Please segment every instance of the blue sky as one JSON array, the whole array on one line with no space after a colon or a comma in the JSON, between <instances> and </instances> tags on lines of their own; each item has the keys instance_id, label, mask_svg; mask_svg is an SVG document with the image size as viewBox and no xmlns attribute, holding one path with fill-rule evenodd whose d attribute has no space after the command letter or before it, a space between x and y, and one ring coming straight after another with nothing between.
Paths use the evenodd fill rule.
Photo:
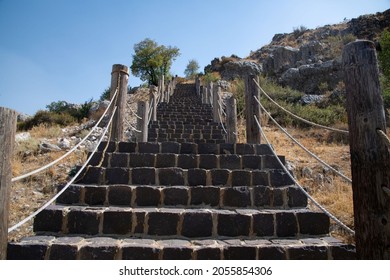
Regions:
<instances>
[{"instance_id":1,"label":"blue sky","mask_svg":"<svg viewBox=\"0 0 390 280\"><path fill-rule=\"evenodd\" d=\"M146 38L151 38L160 44L175 46L180 49L181 56L173 63L172 74L182 75L189 59L197 59L202 69L215 57L234 54L242 57L270 42L274 34L292 32L294 27L303 26L313 28L329 24L333 24L365 14L380 12L390 8L390 0L297 0L293 1L273 0L181 0L147 0L0 0L0 106L11 108L24 113L33 114L53 101L63 100L73 103L81 103L92 98L98 99L103 90L109 86L112 64L131 65L134 44ZM139 86L140 80L131 76L129 82L130 86Z\"/></svg>"}]
</instances>

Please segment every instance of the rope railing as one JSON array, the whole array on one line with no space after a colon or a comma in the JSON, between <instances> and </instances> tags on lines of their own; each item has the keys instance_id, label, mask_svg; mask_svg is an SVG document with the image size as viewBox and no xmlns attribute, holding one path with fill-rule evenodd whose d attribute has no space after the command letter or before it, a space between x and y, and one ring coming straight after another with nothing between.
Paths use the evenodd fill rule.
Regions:
<instances>
[{"instance_id":1,"label":"rope railing","mask_svg":"<svg viewBox=\"0 0 390 280\"><path fill-rule=\"evenodd\" d=\"M223 130L225 133L226 135L228 133L226 129L225 128L224 124L223 123L221 112L219 108L218 109L218 114L220 122L221 125Z\"/></svg>"},{"instance_id":2,"label":"rope railing","mask_svg":"<svg viewBox=\"0 0 390 280\"><path fill-rule=\"evenodd\" d=\"M343 174L327 163L321 159L316 155L310 151L297 140L282 127L271 115L262 105L259 100L255 97L256 102L258 103L261 108L267 115L270 119L272 121L273 121L278 128L295 143L300 147L307 153L315 159L320 163L331 170L336 174L344 179L347 183L352 183L352 180Z\"/></svg>"},{"instance_id":3,"label":"rope railing","mask_svg":"<svg viewBox=\"0 0 390 280\"><path fill-rule=\"evenodd\" d=\"M338 225L350 234L355 236L355 232L336 217L332 214L325 208L312 197L297 181L291 174L287 169L286 167L279 158L276 153L276 152L270 142L261 128L260 124L256 116L254 114L254 118L261 133L264 139L271 148L271 150L274 155L276 159L282 167L284 171L294 182L298 187L311 202L323 212L330 218Z\"/></svg>"},{"instance_id":4,"label":"rope railing","mask_svg":"<svg viewBox=\"0 0 390 280\"><path fill-rule=\"evenodd\" d=\"M115 107L113 111L109 121L102 134L98 142L90 155L80 169L68 183L53 197L42 206L27 217L18 223L8 229L8 233L9 233L15 230L24 224L32 219L46 208L51 204L64 192L68 189L70 185L74 183L74 182L83 171L93 157L107 132L111 124L115 114L117 107Z\"/></svg>"},{"instance_id":5,"label":"rope railing","mask_svg":"<svg viewBox=\"0 0 390 280\"><path fill-rule=\"evenodd\" d=\"M254 80L255 83L264 95L276 106L291 116L307 124L321 128L331 131L348 134L349 132L346 130L339 129L330 127L315 123L311 121L305 119L291 112L280 105L269 96L261 87L257 82L258 81Z\"/></svg>"},{"instance_id":6,"label":"rope railing","mask_svg":"<svg viewBox=\"0 0 390 280\"><path fill-rule=\"evenodd\" d=\"M15 182L26 178L41 172L51 167L60 161L67 157L72 153L88 139L93 132L103 120L111 106L113 102L116 98L118 94L118 88L117 88L109 104L104 112L98 121L95 125L85 137L70 150L66 153L57 159L37 169L22 175L12 178L11 182Z\"/></svg>"},{"instance_id":7,"label":"rope railing","mask_svg":"<svg viewBox=\"0 0 390 280\"><path fill-rule=\"evenodd\" d=\"M389 150L390 148L390 140L388 136L387 136L385 132L380 129L377 129L377 132L378 134L382 139L385 143L388 148Z\"/></svg>"}]
</instances>

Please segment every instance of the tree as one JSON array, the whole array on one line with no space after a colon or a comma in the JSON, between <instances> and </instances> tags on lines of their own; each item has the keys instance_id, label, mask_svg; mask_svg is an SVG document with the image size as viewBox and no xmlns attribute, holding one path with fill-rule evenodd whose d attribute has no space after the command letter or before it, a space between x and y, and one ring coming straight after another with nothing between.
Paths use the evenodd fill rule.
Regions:
<instances>
[{"instance_id":1,"label":"tree","mask_svg":"<svg viewBox=\"0 0 390 280\"><path fill-rule=\"evenodd\" d=\"M142 41L134 45L134 50L133 59L131 67L132 74L137 77L138 77L143 81L147 81L149 85L158 85L158 81L162 74L168 77L170 69L172 63L180 54L178 48L169 46L159 45L154 41L148 38L147 38Z\"/></svg>"},{"instance_id":2,"label":"tree","mask_svg":"<svg viewBox=\"0 0 390 280\"><path fill-rule=\"evenodd\" d=\"M198 62L194 59L189 60L189 61L185 70L184 73L186 77L186 78L191 79L195 77L198 73L199 67L200 69Z\"/></svg>"}]
</instances>

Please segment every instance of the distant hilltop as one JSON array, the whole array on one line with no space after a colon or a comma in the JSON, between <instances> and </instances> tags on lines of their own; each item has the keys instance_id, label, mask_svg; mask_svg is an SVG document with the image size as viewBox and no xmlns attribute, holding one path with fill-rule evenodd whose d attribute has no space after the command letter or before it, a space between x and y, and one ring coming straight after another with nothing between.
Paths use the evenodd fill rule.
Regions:
<instances>
[{"instance_id":1,"label":"distant hilltop","mask_svg":"<svg viewBox=\"0 0 390 280\"><path fill-rule=\"evenodd\" d=\"M292 33L275 34L270 43L253 52L246 58L240 58L234 55L227 57L216 58L205 68L205 72L218 72L222 79L229 80L242 76L247 73L260 74L272 78L282 85L287 86L305 93L317 95L322 93L324 87L330 91L334 90L344 78L341 67L341 55L344 45L357 39L366 39L374 41L379 48L378 41L383 31L390 26L390 9L376 14L365 15L337 24L311 29L302 26L294 28Z\"/></svg>"}]
</instances>

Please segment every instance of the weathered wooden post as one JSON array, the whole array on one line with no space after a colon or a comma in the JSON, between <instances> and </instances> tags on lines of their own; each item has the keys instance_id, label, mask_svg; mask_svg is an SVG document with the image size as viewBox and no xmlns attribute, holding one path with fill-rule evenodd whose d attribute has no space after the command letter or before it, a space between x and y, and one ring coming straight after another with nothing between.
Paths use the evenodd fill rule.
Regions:
<instances>
[{"instance_id":1,"label":"weathered wooden post","mask_svg":"<svg viewBox=\"0 0 390 280\"><path fill-rule=\"evenodd\" d=\"M390 259L390 197L388 193L390 189L390 154L383 139L379 135L378 130L386 132L385 117L379 79L379 73L374 42L362 40L350 43L344 47L342 59L344 70L344 77L346 92L349 132L354 210L355 235L357 255L358 259Z\"/></svg>"},{"instance_id":2,"label":"weathered wooden post","mask_svg":"<svg viewBox=\"0 0 390 280\"><path fill-rule=\"evenodd\" d=\"M149 108L149 103L146 101L139 101L137 104L137 113L140 118L141 116L141 119L137 119L137 130L138 130L136 138L137 142L147 142L148 138L148 128Z\"/></svg>"},{"instance_id":3,"label":"weathered wooden post","mask_svg":"<svg viewBox=\"0 0 390 280\"><path fill-rule=\"evenodd\" d=\"M1 107L0 108L0 260L5 260L7 256L8 228L9 206L9 197L11 188L12 170L11 165L12 161L15 138L17 118L17 113L13 110Z\"/></svg>"},{"instance_id":4,"label":"weathered wooden post","mask_svg":"<svg viewBox=\"0 0 390 280\"><path fill-rule=\"evenodd\" d=\"M212 105L211 97L213 93L213 82L209 82L207 85L207 89L206 104Z\"/></svg>"},{"instance_id":5,"label":"weathered wooden post","mask_svg":"<svg viewBox=\"0 0 390 280\"><path fill-rule=\"evenodd\" d=\"M151 84L149 91L149 101L151 105L152 103L151 111L152 109L151 115L151 119L152 121L156 121L157 119L157 108L158 94L158 90L156 86L152 85Z\"/></svg>"},{"instance_id":6,"label":"weathered wooden post","mask_svg":"<svg viewBox=\"0 0 390 280\"><path fill-rule=\"evenodd\" d=\"M202 97L202 104L207 104L207 95L208 95L207 93L208 89L207 85L205 85L203 86Z\"/></svg>"},{"instance_id":7,"label":"weathered wooden post","mask_svg":"<svg viewBox=\"0 0 390 280\"><path fill-rule=\"evenodd\" d=\"M219 105L219 101L221 89L221 87L216 84L216 85L213 86L212 98L213 104L212 102L213 110L213 121L216 122L223 121L219 119L219 111L217 110L221 110ZM220 112L221 115L223 113L221 112Z\"/></svg>"},{"instance_id":8,"label":"weathered wooden post","mask_svg":"<svg viewBox=\"0 0 390 280\"><path fill-rule=\"evenodd\" d=\"M230 143L236 143L237 141L237 112L236 99L232 96L231 96L226 99L226 116L227 136L227 142Z\"/></svg>"},{"instance_id":9,"label":"weathered wooden post","mask_svg":"<svg viewBox=\"0 0 390 280\"><path fill-rule=\"evenodd\" d=\"M110 101L118 88L118 92L116 98L115 106L117 106L116 115L113 119L111 136L110 137L111 141L124 141L124 126L123 124L125 116L125 112L127 93L128 80L129 76L129 71L128 67L120 64L114 64L112 67L111 80L111 84Z\"/></svg>"},{"instance_id":10,"label":"weathered wooden post","mask_svg":"<svg viewBox=\"0 0 390 280\"><path fill-rule=\"evenodd\" d=\"M201 84L200 83L200 77L198 76L196 76L195 83L197 96L200 96L201 93L200 88Z\"/></svg>"},{"instance_id":11,"label":"weathered wooden post","mask_svg":"<svg viewBox=\"0 0 390 280\"><path fill-rule=\"evenodd\" d=\"M256 84L256 82L259 83L259 79L258 76L247 74L245 81L245 106L246 128L246 133L247 143L258 144L261 142L261 134L254 118L256 116L260 122L260 107L254 97L260 100L260 90Z\"/></svg>"}]
</instances>

